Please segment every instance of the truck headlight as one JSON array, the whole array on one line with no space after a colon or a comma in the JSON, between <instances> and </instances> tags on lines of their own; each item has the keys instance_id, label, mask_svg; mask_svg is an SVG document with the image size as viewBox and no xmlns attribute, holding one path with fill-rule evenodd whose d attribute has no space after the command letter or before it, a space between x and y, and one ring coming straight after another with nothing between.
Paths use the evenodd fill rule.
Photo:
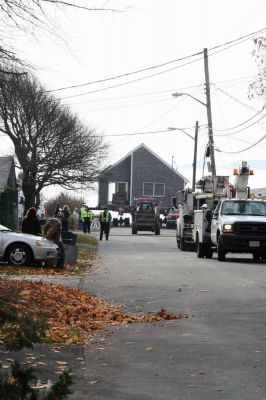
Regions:
<instances>
[{"instance_id":1,"label":"truck headlight","mask_svg":"<svg viewBox=\"0 0 266 400\"><path fill-rule=\"evenodd\" d=\"M223 232L225 233L229 232L233 232L233 225L231 224L224 224L223 227Z\"/></svg>"}]
</instances>

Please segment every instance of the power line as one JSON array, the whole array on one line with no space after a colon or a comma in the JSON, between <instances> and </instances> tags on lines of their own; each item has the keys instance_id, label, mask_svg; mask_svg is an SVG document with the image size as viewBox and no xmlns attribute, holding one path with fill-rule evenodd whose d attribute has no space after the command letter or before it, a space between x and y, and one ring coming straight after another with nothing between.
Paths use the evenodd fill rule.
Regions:
<instances>
[{"instance_id":1,"label":"power line","mask_svg":"<svg viewBox=\"0 0 266 400\"><path fill-rule=\"evenodd\" d=\"M172 60L159 64L149 67L118 75L112 77L88 82L81 84L67 86L49 90L45 92L53 92L82 87L90 85L97 83L101 83L129 76L164 66L181 61L197 56L202 54L202 51L183 57L173 60ZM234 40L215 46L209 49L209 53L214 50L230 45L226 49L222 49L219 51L223 51L237 44L237 42L244 41L257 34L264 32L266 29L266 27L255 32L250 33ZM163 73L168 72L174 69L187 65L188 64L184 64L167 70L162 71L162 72L147 76L139 79L140 80L146 79L157 75ZM117 85L101 89L99 91L117 87ZM86 94L95 93L95 91L91 91ZM130 83L134 82L138 80L136 80L127 82ZM199 59L192 61L193 62L199 61ZM218 52L214 52L210 55L217 53ZM128 83L124 83L120 85L124 85ZM81 94L79 95L84 95L85 94Z\"/></svg>"},{"instance_id":2,"label":"power line","mask_svg":"<svg viewBox=\"0 0 266 400\"><path fill-rule=\"evenodd\" d=\"M246 148L238 151L229 152L229 151L222 150L216 147L215 150L228 154L237 154L242 153L254 147L264 140L266 137L266 135L263 135L260 139L253 144Z\"/></svg>"},{"instance_id":3,"label":"power line","mask_svg":"<svg viewBox=\"0 0 266 400\"><path fill-rule=\"evenodd\" d=\"M216 131L221 131L219 132L235 129L239 127L244 125L245 124L250 121L258 115L261 114L264 107L263 107L261 111L259 111L251 117L245 121L233 127L225 129L213 129ZM252 124L242 130L236 132L224 134L217 134L215 135L219 137L226 136L230 136L240 132L257 123L266 116L264 113L263 116L263 117L256 121Z\"/></svg>"},{"instance_id":4,"label":"power line","mask_svg":"<svg viewBox=\"0 0 266 400\"><path fill-rule=\"evenodd\" d=\"M158 72L154 74L139 78L133 80L118 84L87 92L79 94L63 97L62 96L61 100L83 96L89 94L97 93L103 91L123 86L140 81L156 76L163 74L182 67L193 63L196 61L202 60L201 59L201 58L196 60L188 62L184 64L170 68L170 69Z\"/></svg>"},{"instance_id":5,"label":"power line","mask_svg":"<svg viewBox=\"0 0 266 400\"><path fill-rule=\"evenodd\" d=\"M144 132L140 132L116 134L99 135L95 135L95 137L113 137L130 136L143 135L152 134L169 132L173 132L174 131L170 129L168 129L164 130L150 131ZM178 130L183 131L181 130L185 131L185 129L191 129L189 128L175 128L174 130Z\"/></svg>"},{"instance_id":6,"label":"power line","mask_svg":"<svg viewBox=\"0 0 266 400\"><path fill-rule=\"evenodd\" d=\"M232 95L228 93L224 90L218 87L214 84L213 85L217 90L222 92L222 93L226 95L238 103L251 110L255 112L258 112L258 110L257 110L245 103L240 100Z\"/></svg>"},{"instance_id":7,"label":"power line","mask_svg":"<svg viewBox=\"0 0 266 400\"><path fill-rule=\"evenodd\" d=\"M231 133L225 134L216 135L216 137L220 137L231 136L238 133L243 132L245 130L246 130L252 126L253 126L259 122L266 117L266 115L263 115L261 118L244 128L235 132Z\"/></svg>"},{"instance_id":8,"label":"power line","mask_svg":"<svg viewBox=\"0 0 266 400\"><path fill-rule=\"evenodd\" d=\"M147 71L153 69L168 65L174 63L202 54L202 50L201 52L196 53L180 58L173 60L172 60L159 64L153 66L122 74L108 78L92 81L81 84L73 85L59 88L55 89L47 90L47 92L52 92L65 90L75 88L82 87L98 83L102 83L108 81L125 77Z\"/></svg>"}]
</instances>

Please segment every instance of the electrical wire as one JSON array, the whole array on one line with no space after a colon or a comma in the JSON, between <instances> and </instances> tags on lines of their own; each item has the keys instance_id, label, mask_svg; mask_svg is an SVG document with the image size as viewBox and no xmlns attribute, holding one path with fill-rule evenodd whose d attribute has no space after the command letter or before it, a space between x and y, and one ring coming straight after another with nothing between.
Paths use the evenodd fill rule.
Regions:
<instances>
[{"instance_id":1,"label":"electrical wire","mask_svg":"<svg viewBox=\"0 0 266 400\"><path fill-rule=\"evenodd\" d=\"M258 123L263 119L266 117L266 115L263 115L261 118L244 128L239 130L235 132L225 134L221 134L215 135L217 137L222 137L231 136L244 131Z\"/></svg>"},{"instance_id":2,"label":"electrical wire","mask_svg":"<svg viewBox=\"0 0 266 400\"><path fill-rule=\"evenodd\" d=\"M178 131L185 131L185 129L190 129L188 128L176 128L174 129L170 129L153 131L143 132L125 133L116 134L98 135L93 135L96 137L116 137L127 136L125 137L141 135L154 134L159 133L172 132L177 130Z\"/></svg>"},{"instance_id":3,"label":"electrical wire","mask_svg":"<svg viewBox=\"0 0 266 400\"><path fill-rule=\"evenodd\" d=\"M67 86L54 89L47 90L46 92L53 92L82 87L98 83L101 83L129 76L157 68L181 61L200 55L204 52L200 51L177 59L172 60L145 68L139 69L131 72L125 73L111 77L93 81L88 82L80 84ZM266 27L259 30L248 34L241 37L224 43L213 47L208 50L210 52L225 46L230 45L230 47L238 42L246 40L253 36L263 32L266 30ZM168 72L176 68L171 68L173 69L166 70L160 73ZM141 79L145 79L157 75L157 74L149 76ZM216 52L211 53L215 54ZM198 61L194 60L193 62ZM187 64L181 65L183 66Z\"/></svg>"},{"instance_id":4,"label":"electrical wire","mask_svg":"<svg viewBox=\"0 0 266 400\"><path fill-rule=\"evenodd\" d=\"M159 64L150 67L144 68L131 72L125 73L115 76L98 80L88 82L81 84L73 85L59 88L55 89L47 90L47 92L54 92L59 91L76 88L82 87L98 83L101 83L129 76L150 70L154 69L174 63L185 60L186 59L194 57L198 55L202 54L202 50L201 52L195 53L187 56L172 60Z\"/></svg>"},{"instance_id":5,"label":"electrical wire","mask_svg":"<svg viewBox=\"0 0 266 400\"><path fill-rule=\"evenodd\" d=\"M255 109L247 104L243 102L237 98L228 93L224 90L218 87L214 84L213 83L213 87L214 87L219 91L220 91L224 94L232 99L238 103L251 110L255 112L257 112L259 111Z\"/></svg>"},{"instance_id":6,"label":"electrical wire","mask_svg":"<svg viewBox=\"0 0 266 400\"><path fill-rule=\"evenodd\" d=\"M100 92L119 87L127 85L133 83L137 82L156 76L163 74L182 67L193 63L202 59L203 58L199 58L199 59L191 61L181 65L173 67L167 70L161 71L154 74L139 78L133 80L118 84L87 92L69 96L63 97L60 99L63 100L78 97L86 95Z\"/></svg>"},{"instance_id":7,"label":"electrical wire","mask_svg":"<svg viewBox=\"0 0 266 400\"><path fill-rule=\"evenodd\" d=\"M244 149L238 151L234 151L230 152L228 151L222 150L216 147L215 150L216 150L223 153L230 154L239 154L244 152L254 147L264 140L266 137L266 135L263 135L260 139L248 147Z\"/></svg>"}]
</instances>

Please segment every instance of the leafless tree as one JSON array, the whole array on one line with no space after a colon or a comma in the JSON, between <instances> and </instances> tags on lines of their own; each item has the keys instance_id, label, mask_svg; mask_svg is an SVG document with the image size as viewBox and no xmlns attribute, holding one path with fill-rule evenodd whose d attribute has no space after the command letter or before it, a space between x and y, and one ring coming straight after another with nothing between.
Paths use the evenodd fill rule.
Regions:
<instances>
[{"instance_id":1,"label":"leafless tree","mask_svg":"<svg viewBox=\"0 0 266 400\"><path fill-rule=\"evenodd\" d=\"M47 18L47 6L51 5L59 7L63 9L70 8L82 11L88 11L119 12L123 12L127 9L125 8L118 9L105 6L110 2L105 2L102 7L90 7L89 4L92 3L88 0L70 0L66 1L60 0L0 0L0 22L2 29L0 28L1 35L0 42L0 61L4 72L5 70L5 64L19 65L23 68L26 63L17 58L15 52L10 49L7 38L7 31L13 28L17 31L29 32L31 35L33 27L34 28L49 30L48 26L49 22ZM16 73L20 73L18 70Z\"/></svg>"},{"instance_id":2,"label":"leafless tree","mask_svg":"<svg viewBox=\"0 0 266 400\"><path fill-rule=\"evenodd\" d=\"M37 79L29 74L21 75L0 73L0 131L9 136L14 145L16 157L23 173L22 178L22 186L25 196L25 207L28 208L34 205L38 206L40 202L40 194L43 188L52 185L58 185L65 189L72 190L83 187L90 188L97 179L99 173L106 155L107 147L100 136L96 135L93 129L89 129L82 124L76 115L72 114L68 108L64 106L51 95L46 92Z\"/></svg>"}]
</instances>

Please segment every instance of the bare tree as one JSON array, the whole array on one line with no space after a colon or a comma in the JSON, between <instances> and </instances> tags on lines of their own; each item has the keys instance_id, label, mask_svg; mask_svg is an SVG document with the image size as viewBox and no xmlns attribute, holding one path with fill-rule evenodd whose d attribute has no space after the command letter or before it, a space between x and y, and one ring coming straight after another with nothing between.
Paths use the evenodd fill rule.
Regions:
<instances>
[{"instance_id":1,"label":"bare tree","mask_svg":"<svg viewBox=\"0 0 266 400\"><path fill-rule=\"evenodd\" d=\"M32 35L32 28L44 29L49 32L49 22L47 16L47 5L51 5L60 7L63 9L70 8L78 10L92 12L90 11L119 12L124 12L126 7L119 9L106 7L105 4L101 7L89 7L89 0L70 0L66 1L60 0L0 0L0 20L2 29L0 28L1 35L0 42L0 61L4 72L5 70L5 64L10 65L11 62L14 65L19 65L24 68L26 63L17 58L15 52L10 49L8 44L8 40L6 40L7 32L13 28L17 31L27 32Z\"/></svg>"},{"instance_id":2,"label":"bare tree","mask_svg":"<svg viewBox=\"0 0 266 400\"><path fill-rule=\"evenodd\" d=\"M22 186L25 196L25 208L35 205L38 206L40 202L40 194L43 188L52 185L58 185L65 189L72 190L83 187L92 188L94 182L96 181L106 154L107 147L100 136L97 136L93 130L88 128L81 123L76 115L72 114L68 108L64 106L51 95L46 93L44 89L36 79L28 74L24 75L9 74L1 73L0 78L0 131L9 136L13 143L18 161L23 173L22 178Z\"/></svg>"}]
</instances>

